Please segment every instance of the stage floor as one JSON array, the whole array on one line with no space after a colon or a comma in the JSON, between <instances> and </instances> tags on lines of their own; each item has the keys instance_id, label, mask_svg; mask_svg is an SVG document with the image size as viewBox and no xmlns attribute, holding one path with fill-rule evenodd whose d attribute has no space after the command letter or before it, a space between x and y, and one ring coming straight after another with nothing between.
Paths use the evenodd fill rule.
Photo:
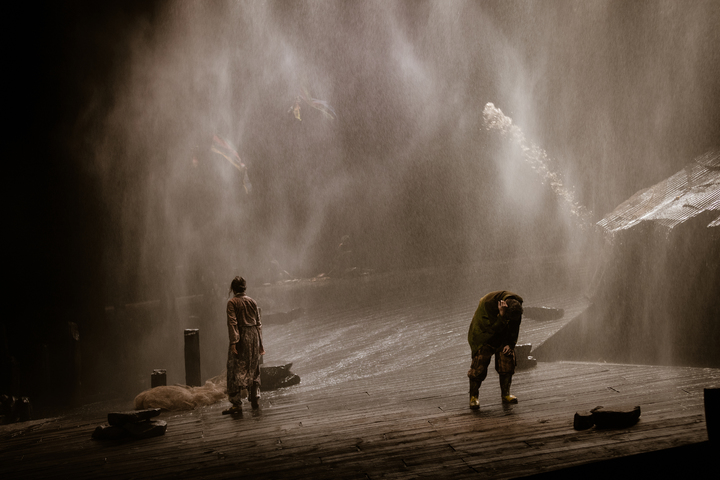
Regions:
<instances>
[{"instance_id":1,"label":"stage floor","mask_svg":"<svg viewBox=\"0 0 720 480\"><path fill-rule=\"evenodd\" d=\"M519 404L502 406L497 375L493 370L481 388L481 410L469 411L466 374L470 358L465 338L469 322L480 296L494 287L516 291L525 297L525 306L550 306L567 310L564 319L549 321L523 320L520 343L539 344L586 306L580 283L569 277L557 282L538 282L533 273L509 278L502 284L473 283L464 274L451 281L433 272L418 272L410 286L394 277L350 279L343 286L356 294L350 297L312 285L319 293L286 294L284 301L307 309L304 316L284 325L265 324L266 363L295 362L292 370L303 378L300 386L264 393L259 411L253 412L246 403L243 417L222 416L227 401L187 412L163 412L159 418L168 422L167 434L153 439L117 442L92 440L94 427L106 422L106 412L132 409L132 397L86 406L60 416L0 427L0 469L3 478L150 478L154 477L213 478L461 478L468 477L513 478L708 441L703 404L703 388L720 386L720 369L568 362L544 363L516 373L512 387ZM639 423L625 430L573 430L573 413L599 406L640 405L642 412ZM258 298L272 296L274 286L259 291ZM689 473L696 465L684 465Z\"/></svg>"}]
</instances>

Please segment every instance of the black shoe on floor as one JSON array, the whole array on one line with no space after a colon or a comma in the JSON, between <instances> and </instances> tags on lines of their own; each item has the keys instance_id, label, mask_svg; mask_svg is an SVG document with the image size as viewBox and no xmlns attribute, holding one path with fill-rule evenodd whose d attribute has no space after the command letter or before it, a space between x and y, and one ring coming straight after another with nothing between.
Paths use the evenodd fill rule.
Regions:
<instances>
[{"instance_id":1,"label":"black shoe on floor","mask_svg":"<svg viewBox=\"0 0 720 480\"><path fill-rule=\"evenodd\" d=\"M222 412L223 415L234 414L242 414L242 410L240 406L231 406L231 407L227 409Z\"/></svg>"}]
</instances>

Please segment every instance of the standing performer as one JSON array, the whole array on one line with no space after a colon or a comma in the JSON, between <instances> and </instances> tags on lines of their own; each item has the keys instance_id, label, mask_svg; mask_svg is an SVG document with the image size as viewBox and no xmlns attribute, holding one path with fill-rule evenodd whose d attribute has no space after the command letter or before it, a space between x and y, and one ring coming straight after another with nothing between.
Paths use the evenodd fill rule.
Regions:
<instances>
[{"instance_id":1,"label":"standing performer","mask_svg":"<svg viewBox=\"0 0 720 480\"><path fill-rule=\"evenodd\" d=\"M468 334L468 341L471 347L472 361L468 375L470 382L470 409L479 409L479 389L482 382L486 377L491 357L495 354L495 368L500 378L501 394L503 403L517 403L517 398L510 394L510 387L516 364L514 349L516 345L523 311L522 306L523 299L519 295L506 291L496 291L487 294L481 298L479 305L473 317Z\"/></svg>"},{"instance_id":2,"label":"standing performer","mask_svg":"<svg viewBox=\"0 0 720 480\"><path fill-rule=\"evenodd\" d=\"M244 278L237 276L232 281L230 289L234 296L227 302L227 322L230 341L227 364L227 387L228 397L233 406L221 413L230 414L242 413L242 401L241 394L243 389L247 389L249 393L249 399L254 410L258 408L260 377L260 355L265 353L262 343L262 333L259 307L253 299L245 295L246 283Z\"/></svg>"}]
</instances>

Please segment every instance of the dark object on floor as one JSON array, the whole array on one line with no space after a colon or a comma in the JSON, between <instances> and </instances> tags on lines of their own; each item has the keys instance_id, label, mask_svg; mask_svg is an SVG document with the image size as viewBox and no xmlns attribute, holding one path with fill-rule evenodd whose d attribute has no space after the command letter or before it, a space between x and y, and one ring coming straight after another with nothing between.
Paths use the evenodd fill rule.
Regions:
<instances>
[{"instance_id":1,"label":"dark object on floor","mask_svg":"<svg viewBox=\"0 0 720 480\"><path fill-rule=\"evenodd\" d=\"M154 420L152 421L145 421L137 423L132 423L124 424L123 427L132 437L139 439L144 439L164 435L167 429L167 422L160 420Z\"/></svg>"},{"instance_id":2,"label":"dark object on floor","mask_svg":"<svg viewBox=\"0 0 720 480\"><path fill-rule=\"evenodd\" d=\"M641 412L640 406L622 406L608 407L598 406L589 411L579 411L575 413L573 424L574 430L585 430L594 426L599 429L616 429L627 428L637 423L639 419Z\"/></svg>"},{"instance_id":3,"label":"dark object on floor","mask_svg":"<svg viewBox=\"0 0 720 480\"><path fill-rule=\"evenodd\" d=\"M166 369L154 369L151 375L151 388L154 388L158 386L166 386L167 384Z\"/></svg>"},{"instance_id":4,"label":"dark object on floor","mask_svg":"<svg viewBox=\"0 0 720 480\"><path fill-rule=\"evenodd\" d=\"M547 307L523 307L523 313L524 317L535 320L554 320L562 318L564 315L564 309L559 309Z\"/></svg>"},{"instance_id":5,"label":"dark object on floor","mask_svg":"<svg viewBox=\"0 0 720 480\"><path fill-rule=\"evenodd\" d=\"M119 412L113 412L108 414L108 425L97 426L91 437L98 440L117 440L129 437L136 439L144 439L162 435L167 431L167 422L160 420L149 420L159 415L162 410L158 408L137 411Z\"/></svg>"},{"instance_id":6,"label":"dark object on floor","mask_svg":"<svg viewBox=\"0 0 720 480\"><path fill-rule=\"evenodd\" d=\"M125 437L127 434L126 430L121 426L115 425L101 425L96 428L92 435L92 438L98 440L116 440Z\"/></svg>"},{"instance_id":7,"label":"dark object on floor","mask_svg":"<svg viewBox=\"0 0 720 480\"><path fill-rule=\"evenodd\" d=\"M529 344L517 344L515 348L516 366L518 369L522 369L534 367L538 364L534 357L529 355L532 349L532 344L528 343Z\"/></svg>"},{"instance_id":8,"label":"dark object on floor","mask_svg":"<svg viewBox=\"0 0 720 480\"><path fill-rule=\"evenodd\" d=\"M16 409L19 421L27 421L32 419L32 405L28 397L21 397L20 401L16 404Z\"/></svg>"},{"instance_id":9,"label":"dark object on floor","mask_svg":"<svg viewBox=\"0 0 720 480\"><path fill-rule=\"evenodd\" d=\"M704 388L704 406L707 430L708 434L708 440L715 444L720 443L720 388Z\"/></svg>"},{"instance_id":10,"label":"dark object on floor","mask_svg":"<svg viewBox=\"0 0 720 480\"><path fill-rule=\"evenodd\" d=\"M590 411L583 411L581 412L576 412L574 417L573 428L576 430L585 430L590 428L595 424L592 417L593 413Z\"/></svg>"},{"instance_id":11,"label":"dark object on floor","mask_svg":"<svg viewBox=\"0 0 720 480\"><path fill-rule=\"evenodd\" d=\"M32 419L32 414L33 412L32 405L28 397L24 397L18 398L13 396L1 395L0 398L0 423L4 424L27 421Z\"/></svg>"},{"instance_id":12,"label":"dark object on floor","mask_svg":"<svg viewBox=\"0 0 720 480\"><path fill-rule=\"evenodd\" d=\"M592 409L592 418L596 428L604 429L627 428L637 423L641 414L640 406L627 406L605 407L600 406Z\"/></svg>"},{"instance_id":13,"label":"dark object on floor","mask_svg":"<svg viewBox=\"0 0 720 480\"><path fill-rule=\"evenodd\" d=\"M17 398L13 396L4 395L0 395L0 423L4 424L11 423L18 420L17 419L15 408Z\"/></svg>"},{"instance_id":14,"label":"dark object on floor","mask_svg":"<svg viewBox=\"0 0 720 480\"><path fill-rule=\"evenodd\" d=\"M136 411L118 412L108 413L108 423L111 425L121 425L133 423L138 423L160 415L161 409L159 408L149 409Z\"/></svg>"},{"instance_id":15,"label":"dark object on floor","mask_svg":"<svg viewBox=\"0 0 720 480\"><path fill-rule=\"evenodd\" d=\"M284 365L261 365L261 381L262 389L266 391L295 385L300 383L300 377L290 371L293 363L289 363Z\"/></svg>"}]
</instances>

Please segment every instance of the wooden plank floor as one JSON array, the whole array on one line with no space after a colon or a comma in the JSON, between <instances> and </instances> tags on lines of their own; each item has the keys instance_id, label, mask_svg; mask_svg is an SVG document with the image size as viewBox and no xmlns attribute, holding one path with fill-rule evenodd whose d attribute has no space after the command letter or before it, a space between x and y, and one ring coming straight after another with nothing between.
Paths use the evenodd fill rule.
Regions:
<instances>
[{"instance_id":1,"label":"wooden plank floor","mask_svg":"<svg viewBox=\"0 0 720 480\"><path fill-rule=\"evenodd\" d=\"M428 301L428 288L402 289L394 280L366 291L351 283L358 296L347 302L332 294L332 301L304 304L309 315L285 325L265 325L268 361L294 361L293 369L303 380L299 386L263 394L260 411L252 412L247 405L242 417L221 416L226 402L186 412L163 412L160 418L169 422L165 436L141 441L105 442L90 439L94 427L105 422L107 411L131 409L132 396L109 403L86 406L62 416L0 427L0 476L4 478L275 478L515 478L640 453L707 441L703 409L703 388L720 385L720 369L562 362L542 364L514 375L513 392L521 399L518 405L504 406L500 403L497 373L491 372L481 389L481 410L468 410L466 372L470 355L464 339L469 319L486 285L448 288L445 301ZM605 405L641 405L641 421L630 429L574 431L572 427L574 412ZM575 313L584 307L580 294L565 286L510 279L509 285L526 296L526 304L549 304ZM569 319L552 323L524 320L520 340L537 344Z\"/></svg>"},{"instance_id":2,"label":"wooden plank floor","mask_svg":"<svg viewBox=\"0 0 720 480\"><path fill-rule=\"evenodd\" d=\"M421 366L387 375L379 382L374 379L358 379L324 389L299 394L266 392L258 413L247 409L239 419L221 415L226 402L183 413L162 413L169 426L165 436L142 441L102 442L90 438L95 426L106 421L102 412L82 413L3 427L0 458L3 478L90 478L105 477L128 478L170 477L225 478L250 475L254 478L373 478L472 477L511 478L626 455L706 441L702 388L720 382L718 369L703 369L559 362L543 364L515 375L515 392L521 400L516 406L501 406L495 376L488 379L483 387L480 411L474 412L466 408L466 382L456 378L443 380L441 375L427 375ZM637 404L642 408L641 422L628 429L573 431L573 412L598 405Z\"/></svg>"}]
</instances>

